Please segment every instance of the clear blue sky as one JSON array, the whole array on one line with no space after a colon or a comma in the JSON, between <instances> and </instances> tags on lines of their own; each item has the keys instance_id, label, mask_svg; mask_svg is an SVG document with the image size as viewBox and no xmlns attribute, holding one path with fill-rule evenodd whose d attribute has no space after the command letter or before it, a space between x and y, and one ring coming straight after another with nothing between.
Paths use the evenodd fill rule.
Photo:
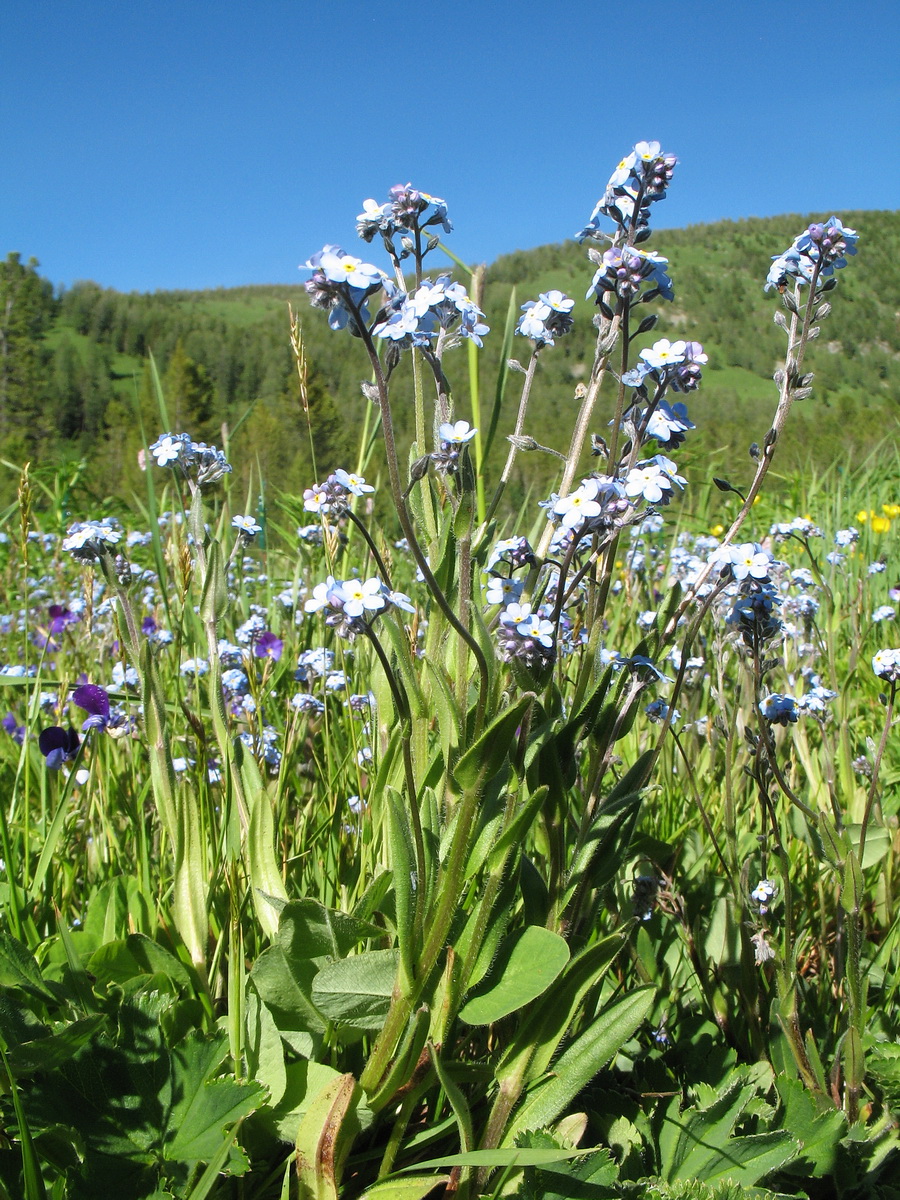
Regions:
<instances>
[{"instance_id":1,"label":"clear blue sky","mask_svg":"<svg viewBox=\"0 0 900 1200\"><path fill-rule=\"evenodd\" d=\"M569 238L585 222L615 163L638 139L658 139L681 160L669 197L654 213L658 225L678 226L723 218L900 207L900 4L895 0L857 0L853 5L782 0L649 0L631 5L610 0L459 0L402 4L360 0L109 0L5 0L0 38L0 256L12 250L40 259L42 272L59 284L89 278L119 289L191 288L303 279L296 266L327 241L360 248L353 223L365 197L383 200L392 183L407 182L448 199L455 230L450 246L466 261L489 261L501 253Z\"/></svg>"}]
</instances>

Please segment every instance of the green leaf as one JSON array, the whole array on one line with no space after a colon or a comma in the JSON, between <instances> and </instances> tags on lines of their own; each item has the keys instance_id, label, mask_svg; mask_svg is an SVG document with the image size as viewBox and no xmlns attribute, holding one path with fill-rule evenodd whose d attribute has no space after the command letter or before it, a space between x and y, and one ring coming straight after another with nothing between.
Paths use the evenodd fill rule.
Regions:
<instances>
[{"instance_id":1,"label":"green leaf","mask_svg":"<svg viewBox=\"0 0 900 1200\"><path fill-rule=\"evenodd\" d=\"M9 1047L10 1061L15 1071L28 1074L38 1071L49 1071L66 1063L98 1030L105 1022L106 1018L100 1014L73 1021L56 1033Z\"/></svg>"},{"instance_id":2,"label":"green leaf","mask_svg":"<svg viewBox=\"0 0 900 1200\"><path fill-rule=\"evenodd\" d=\"M548 1125L559 1117L576 1096L625 1044L648 1015L655 1001L655 988L643 986L604 1009L587 1029L575 1040L555 1063L552 1076L534 1088L513 1115L501 1144L507 1148L519 1132Z\"/></svg>"},{"instance_id":3,"label":"green leaf","mask_svg":"<svg viewBox=\"0 0 900 1200\"><path fill-rule=\"evenodd\" d=\"M882 860L888 853L892 844L891 832L882 825L870 822L867 830L864 860L861 865L863 869L869 868ZM858 855L862 826L861 824L846 824L845 829L854 850Z\"/></svg>"},{"instance_id":4,"label":"green leaf","mask_svg":"<svg viewBox=\"0 0 900 1200\"><path fill-rule=\"evenodd\" d=\"M219 623L228 611L228 592L223 564L221 547L218 541L214 539L209 542L207 549L207 569L202 585L202 592L200 606L200 617L206 623Z\"/></svg>"},{"instance_id":5,"label":"green leaf","mask_svg":"<svg viewBox=\"0 0 900 1200\"><path fill-rule=\"evenodd\" d=\"M51 998L53 994L44 981L37 962L24 945L6 931L0 931L0 987L18 988L45 999Z\"/></svg>"},{"instance_id":6,"label":"green leaf","mask_svg":"<svg viewBox=\"0 0 900 1200\"><path fill-rule=\"evenodd\" d=\"M383 937L384 930L368 922L327 907L318 900L306 898L290 902L282 909L279 926L278 943L289 958L313 959L328 956L342 959L361 942L370 937Z\"/></svg>"},{"instance_id":7,"label":"green leaf","mask_svg":"<svg viewBox=\"0 0 900 1200\"><path fill-rule=\"evenodd\" d=\"M684 1112L680 1112L680 1097L675 1097L663 1111L659 1131L660 1176L666 1181L698 1179L707 1182L726 1180L750 1186L796 1157L800 1146L786 1131L772 1131L751 1136L732 1137L732 1131L757 1094L758 1085L745 1069L733 1074L724 1087L703 1105Z\"/></svg>"},{"instance_id":8,"label":"green leaf","mask_svg":"<svg viewBox=\"0 0 900 1200\"><path fill-rule=\"evenodd\" d=\"M534 693L527 693L514 704L502 712L488 727L481 736L460 758L453 772L453 777L458 788L464 790L480 786L499 771L511 747L515 732L534 700Z\"/></svg>"},{"instance_id":9,"label":"green leaf","mask_svg":"<svg viewBox=\"0 0 900 1200\"><path fill-rule=\"evenodd\" d=\"M208 1161L218 1150L225 1130L255 1109L264 1097L264 1089L257 1083L239 1084L231 1077L215 1079L213 1075L224 1057L225 1039L219 1044L213 1039L207 1041L194 1036L177 1045L171 1053L172 1070L171 1105L168 1114L164 1155L175 1162L192 1164Z\"/></svg>"},{"instance_id":10,"label":"green leaf","mask_svg":"<svg viewBox=\"0 0 900 1200\"><path fill-rule=\"evenodd\" d=\"M449 1175L432 1175L412 1175L393 1180L387 1180L377 1183L363 1193L359 1200L421 1200L437 1187L448 1184L451 1180Z\"/></svg>"},{"instance_id":11,"label":"green leaf","mask_svg":"<svg viewBox=\"0 0 900 1200\"><path fill-rule=\"evenodd\" d=\"M244 1012L244 1048L249 1076L267 1087L269 1105L275 1107L283 1097L287 1083L283 1044L272 1014L253 985L248 980L245 987Z\"/></svg>"},{"instance_id":12,"label":"green leaf","mask_svg":"<svg viewBox=\"0 0 900 1200\"><path fill-rule=\"evenodd\" d=\"M107 942L92 954L86 967L100 985L113 983L122 984L142 975L164 974L179 986L188 990L191 985L191 978L187 968L166 949L142 934L132 934L121 940Z\"/></svg>"},{"instance_id":13,"label":"green leaf","mask_svg":"<svg viewBox=\"0 0 900 1200\"><path fill-rule=\"evenodd\" d=\"M300 1059L285 1065L285 1085L278 1103L261 1109L252 1118L253 1127L261 1127L280 1140L292 1144L296 1141L300 1124L313 1100L327 1086L339 1077L339 1072L327 1065L304 1059Z\"/></svg>"},{"instance_id":14,"label":"green leaf","mask_svg":"<svg viewBox=\"0 0 900 1200\"><path fill-rule=\"evenodd\" d=\"M313 981L312 998L319 1011L332 1021L361 1031L376 1032L380 1030L386 1017L397 974L399 952L393 949L370 951L333 962L319 971Z\"/></svg>"},{"instance_id":15,"label":"green leaf","mask_svg":"<svg viewBox=\"0 0 900 1200\"><path fill-rule=\"evenodd\" d=\"M293 1044L297 1039L289 1036L293 1031L311 1039L303 1052L312 1053L314 1046L326 1030L327 1023L312 1001L312 983L319 966L307 959L288 958L280 944L266 949L253 965L249 978L270 1011L278 1029Z\"/></svg>"},{"instance_id":16,"label":"green leaf","mask_svg":"<svg viewBox=\"0 0 900 1200\"><path fill-rule=\"evenodd\" d=\"M386 801L388 843L390 850L390 861L394 879L397 934L402 972L401 985L405 994L410 993L415 976L415 922L416 894L413 883L416 870L415 848L409 817L402 796L395 788L388 786L383 793ZM419 881L419 886L423 886L426 881Z\"/></svg>"},{"instance_id":17,"label":"green leaf","mask_svg":"<svg viewBox=\"0 0 900 1200\"><path fill-rule=\"evenodd\" d=\"M96 1197L115 1187L121 1195L145 1196L152 1190L149 1182L164 1179L176 1189L183 1188L199 1163L215 1159L236 1122L256 1109L265 1093L257 1083L238 1083L231 1077L217 1077L229 1045L224 1033L208 1039L191 1034L171 1050L166 1046L159 1022L159 998L147 997L141 1005L135 1001L120 1008L116 1042L102 1033L77 1052L62 1068L32 1080L28 1095L28 1108L43 1124L69 1126L78 1132L85 1150L72 1197ZM230 1146L225 1169L232 1172L244 1170L247 1162L240 1149Z\"/></svg>"},{"instance_id":18,"label":"green leaf","mask_svg":"<svg viewBox=\"0 0 900 1200\"><path fill-rule=\"evenodd\" d=\"M451 1167L511 1167L540 1166L570 1160L590 1152L582 1149L542 1148L533 1148L513 1146L479 1150L449 1155L414 1164L410 1169L417 1169L446 1166Z\"/></svg>"},{"instance_id":19,"label":"green leaf","mask_svg":"<svg viewBox=\"0 0 900 1200\"><path fill-rule=\"evenodd\" d=\"M779 1124L799 1142L802 1149L801 1157L785 1166L790 1174L818 1178L829 1175L834 1168L838 1146L848 1127L846 1114L830 1105L826 1108L817 1104L813 1096L799 1079L779 1074L774 1081L784 1109Z\"/></svg>"},{"instance_id":20,"label":"green leaf","mask_svg":"<svg viewBox=\"0 0 900 1200\"><path fill-rule=\"evenodd\" d=\"M568 945L564 939L552 931L539 926L530 926L515 933L502 944L496 964L479 993L468 1001L459 1014L461 1019L472 1025L488 1025L521 1008L546 991L562 971L569 959L570 954Z\"/></svg>"},{"instance_id":21,"label":"green leaf","mask_svg":"<svg viewBox=\"0 0 900 1200\"><path fill-rule=\"evenodd\" d=\"M254 909L267 938L274 938L279 928L279 915L288 899L275 846L273 800L266 787L254 755L236 738L234 744L234 757L240 773L249 814L249 825L246 847L246 856Z\"/></svg>"},{"instance_id":22,"label":"green leaf","mask_svg":"<svg viewBox=\"0 0 900 1200\"><path fill-rule=\"evenodd\" d=\"M518 1075L523 1078L536 1079L544 1073L589 990L597 985L609 969L625 943L622 935L614 934L582 951L571 960L551 993L543 998L526 1017L495 1068L497 1081L508 1080Z\"/></svg>"}]
</instances>

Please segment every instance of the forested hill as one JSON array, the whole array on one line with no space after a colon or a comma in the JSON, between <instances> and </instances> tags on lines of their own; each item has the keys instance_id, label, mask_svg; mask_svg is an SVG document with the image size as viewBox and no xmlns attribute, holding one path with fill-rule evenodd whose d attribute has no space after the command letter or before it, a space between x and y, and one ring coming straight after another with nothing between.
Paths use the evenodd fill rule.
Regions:
<instances>
[{"instance_id":1,"label":"forested hill","mask_svg":"<svg viewBox=\"0 0 900 1200\"><path fill-rule=\"evenodd\" d=\"M296 490L312 483L311 449L289 342L289 304L301 316L310 372L317 473L354 461L366 403L358 385L368 374L362 347L347 334L329 331L322 313L309 308L299 272L296 286L258 286L197 292L119 293L88 282L60 292L40 276L38 264L11 253L0 267L0 457L15 465L30 460L42 472L84 461L79 482L96 497L124 496L140 485L137 462L142 423L150 441L161 431L149 357L153 355L173 426L220 443L223 422L235 432L230 453L245 478L262 472L270 484ZM680 462L746 471L748 444L762 440L775 403L772 375L784 354L784 335L772 321L778 298L762 290L770 261L811 220L829 216L825 213L720 223L659 232L647 245L669 258L676 299L657 305L659 324L637 347L663 337L699 340L710 355L701 392L688 400L697 429L680 453ZM806 363L815 374L813 397L797 406L781 453L783 464L853 462L898 431L900 405L900 212L840 213L860 233L859 254L841 274L832 312ZM593 307L583 299L594 269L583 246L568 242L504 256L487 268L483 304L491 330L479 355L483 412L492 402L512 289L516 306L553 287L576 297L576 329L543 354L525 430L543 444L565 449L576 408L573 392L590 367ZM509 494L514 501L529 487L547 490L559 460L535 453L520 456L521 474ZM455 348L444 361L460 416L468 416L467 353ZM410 386L397 370L397 423L408 430ZM512 428L519 376L512 375L504 400L500 434ZM15 493L15 473L4 466L0 494L5 502ZM375 246L359 251L378 260ZM447 262L436 252L435 271ZM524 344L512 352L527 359Z\"/></svg>"}]
</instances>

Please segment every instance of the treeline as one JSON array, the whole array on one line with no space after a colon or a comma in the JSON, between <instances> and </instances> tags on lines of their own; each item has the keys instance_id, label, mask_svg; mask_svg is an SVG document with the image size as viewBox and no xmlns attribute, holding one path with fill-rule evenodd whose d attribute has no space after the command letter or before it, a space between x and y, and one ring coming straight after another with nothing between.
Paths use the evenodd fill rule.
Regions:
<instances>
[{"instance_id":1,"label":"treeline","mask_svg":"<svg viewBox=\"0 0 900 1200\"><path fill-rule=\"evenodd\" d=\"M224 428L233 439L232 456L242 485L265 478L268 484L297 492L338 465L355 465L367 403L359 387L369 370L360 343L328 329L323 313L310 309L301 284L193 292L120 293L89 282L58 291L39 274L38 264L11 253L0 265L0 458L48 472L65 465L97 500L143 491L137 452L161 432L158 393L162 391L171 426L221 444ZM659 324L637 346L665 337L701 340L711 357L701 392L688 400L697 431L681 452L681 462L739 479L752 467L746 448L764 437L776 395L770 378L784 356L784 336L772 321L777 302L761 288L771 260L812 217L790 216L661 231L649 244L669 258L676 300L659 308ZM786 465L856 461L897 429L900 388L900 326L897 313L900 212L841 213L860 233L860 254L842 274L834 308L806 366L815 373L813 397L798 407L781 452ZM504 256L486 270L483 304L492 331L478 357L483 425L493 405L507 311L553 287L577 298L575 330L543 353L526 428L539 443L565 450L577 406L574 393L589 369L593 343L592 308L583 298L594 269L583 246L570 242ZM559 460L538 453L520 456L518 474L507 494L514 504L552 487ZM289 306L301 317L309 369L308 424L289 340ZM468 359L464 349L451 349L444 363L460 416L468 415ZM402 367L395 373L396 419L401 436L411 432L412 386ZM521 376L509 375L499 427L501 435L511 428ZM5 467L0 496L7 504L15 493L15 472ZM524 361L530 348L517 338L512 353ZM495 459L506 453L502 435L495 444ZM609 415L604 408L596 422L601 433ZM377 456L367 470L378 475Z\"/></svg>"}]
</instances>

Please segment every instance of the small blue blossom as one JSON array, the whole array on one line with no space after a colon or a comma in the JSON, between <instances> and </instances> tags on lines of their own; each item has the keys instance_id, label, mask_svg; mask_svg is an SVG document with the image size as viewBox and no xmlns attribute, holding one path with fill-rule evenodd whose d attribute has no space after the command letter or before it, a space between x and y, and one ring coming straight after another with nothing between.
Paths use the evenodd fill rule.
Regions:
<instances>
[{"instance_id":1,"label":"small blue blossom","mask_svg":"<svg viewBox=\"0 0 900 1200\"><path fill-rule=\"evenodd\" d=\"M232 520L231 524L243 537L250 539L254 537L262 531L262 527L251 515L235 515Z\"/></svg>"},{"instance_id":2,"label":"small blue blossom","mask_svg":"<svg viewBox=\"0 0 900 1200\"><path fill-rule=\"evenodd\" d=\"M750 898L757 904L761 914L765 914L768 912L772 899L777 895L778 889L775 883L767 879L763 879L757 885L750 894Z\"/></svg>"},{"instance_id":3,"label":"small blue blossom","mask_svg":"<svg viewBox=\"0 0 900 1200\"><path fill-rule=\"evenodd\" d=\"M798 721L799 717L797 702L793 697L776 693L772 693L758 704L764 719L773 724L787 725Z\"/></svg>"}]
</instances>

